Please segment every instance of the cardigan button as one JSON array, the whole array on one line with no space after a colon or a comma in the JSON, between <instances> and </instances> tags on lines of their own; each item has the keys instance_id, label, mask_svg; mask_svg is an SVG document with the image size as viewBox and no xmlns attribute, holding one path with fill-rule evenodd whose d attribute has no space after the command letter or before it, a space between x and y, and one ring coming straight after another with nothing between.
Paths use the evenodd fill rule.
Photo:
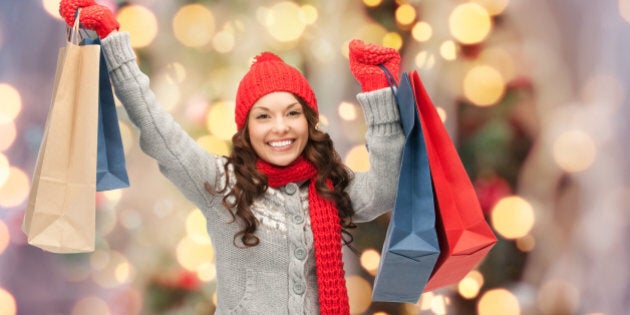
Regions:
<instances>
[{"instance_id":1,"label":"cardigan button","mask_svg":"<svg viewBox=\"0 0 630 315\"><path fill-rule=\"evenodd\" d=\"M306 289L304 285L305 284L303 284L299 282L295 282L293 286L293 290L295 294L301 295L304 294L304 293Z\"/></svg>"},{"instance_id":2,"label":"cardigan button","mask_svg":"<svg viewBox=\"0 0 630 315\"><path fill-rule=\"evenodd\" d=\"M296 184L292 183L291 183L285 186L285 192L290 195L293 195L297 190Z\"/></svg>"},{"instance_id":3,"label":"cardigan button","mask_svg":"<svg viewBox=\"0 0 630 315\"><path fill-rule=\"evenodd\" d=\"M304 216L299 214L297 214L293 216L293 222L296 224L302 224L304 221Z\"/></svg>"},{"instance_id":4,"label":"cardigan button","mask_svg":"<svg viewBox=\"0 0 630 315\"><path fill-rule=\"evenodd\" d=\"M300 260L304 260L306 257L306 253L305 249L301 248L297 248L294 250L294 254L296 258Z\"/></svg>"}]
</instances>

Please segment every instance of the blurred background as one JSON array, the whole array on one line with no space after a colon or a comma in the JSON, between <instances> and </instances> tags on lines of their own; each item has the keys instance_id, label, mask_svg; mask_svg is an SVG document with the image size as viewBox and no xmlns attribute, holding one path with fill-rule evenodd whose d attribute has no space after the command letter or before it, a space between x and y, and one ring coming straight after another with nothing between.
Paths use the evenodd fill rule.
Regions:
<instances>
[{"instance_id":1,"label":"blurred background","mask_svg":"<svg viewBox=\"0 0 630 315\"><path fill-rule=\"evenodd\" d=\"M255 54L270 49L305 73L318 97L323 128L331 134L342 157L351 168L360 171L369 167L364 142L365 124L354 95L361 90L348 69L347 44L353 38L397 48L403 56L402 70L417 70L458 148L488 220L500 240L484 261L457 284L423 294L417 304L371 303L371 289L388 220L386 215L353 231L358 254L347 251L345 259L352 314L472 314L495 315L528 314L573 314L606 315L630 314L630 257L628 139L628 87L630 83L630 0L572 1L530 0L396 0L211 1L97 0L115 11L123 31L129 31L142 69L152 78L151 84L161 104L202 146L215 154L229 154L233 124L233 104L236 88ZM202 215L159 172L156 164L139 150L137 130L131 125L123 108L118 107L131 188L97 194L97 245L93 254L54 255L28 245L20 228L51 98L58 48L65 46L65 25L58 15L58 0L0 1L0 315L203 314L213 313L216 300L214 255Z\"/></svg>"}]
</instances>

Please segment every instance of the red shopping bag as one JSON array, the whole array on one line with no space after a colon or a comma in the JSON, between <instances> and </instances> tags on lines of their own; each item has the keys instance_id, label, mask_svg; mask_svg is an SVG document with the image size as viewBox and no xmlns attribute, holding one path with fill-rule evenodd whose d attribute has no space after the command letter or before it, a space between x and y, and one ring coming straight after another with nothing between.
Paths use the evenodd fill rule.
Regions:
<instances>
[{"instance_id":1,"label":"red shopping bag","mask_svg":"<svg viewBox=\"0 0 630 315\"><path fill-rule=\"evenodd\" d=\"M496 237L484 217L476 193L459 157L455 147L420 79L418 73L414 71L410 75L416 101L420 115L427 148L430 168L436 198L437 220L437 227L441 253L429 281L425 287L425 291L430 291L437 288L457 283L483 259L497 241Z\"/></svg>"}]
</instances>

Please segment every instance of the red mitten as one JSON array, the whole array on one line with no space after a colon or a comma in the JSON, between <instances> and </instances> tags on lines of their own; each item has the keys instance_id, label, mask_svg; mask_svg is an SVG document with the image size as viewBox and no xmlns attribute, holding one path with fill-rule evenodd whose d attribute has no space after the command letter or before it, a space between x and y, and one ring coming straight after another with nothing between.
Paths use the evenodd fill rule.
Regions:
<instances>
[{"instance_id":1,"label":"red mitten","mask_svg":"<svg viewBox=\"0 0 630 315\"><path fill-rule=\"evenodd\" d=\"M362 40L355 39L350 42L349 47L349 54L350 68L353 75L361 86L363 92L368 92L387 87L389 86L385 72L378 66L381 64L385 66L394 77L397 84L398 80L398 75L401 59L399 54L396 49L380 46L373 44L365 44Z\"/></svg>"},{"instance_id":2,"label":"red mitten","mask_svg":"<svg viewBox=\"0 0 630 315\"><path fill-rule=\"evenodd\" d=\"M96 4L94 0L61 0L59 7L59 12L61 16L65 20L68 25L72 27L75 21L75 15L78 8L82 8L90 6Z\"/></svg>"}]
</instances>

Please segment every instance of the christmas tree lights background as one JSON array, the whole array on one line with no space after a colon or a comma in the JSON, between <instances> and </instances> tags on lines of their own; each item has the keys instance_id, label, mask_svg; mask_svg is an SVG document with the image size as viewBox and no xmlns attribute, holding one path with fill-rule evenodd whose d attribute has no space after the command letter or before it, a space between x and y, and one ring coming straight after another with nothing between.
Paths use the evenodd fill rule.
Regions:
<instances>
[{"instance_id":1,"label":"christmas tree lights background","mask_svg":"<svg viewBox=\"0 0 630 315\"><path fill-rule=\"evenodd\" d=\"M456 145L474 184L487 218L500 240L487 258L458 284L424 294L416 304L373 303L370 298L388 218L384 216L353 231L358 254L347 251L344 257L352 314L471 314L494 315L529 314L575 314L606 315L625 314L630 308L630 247L630 193L628 151L628 93L630 66L625 60L630 50L630 0L575 1L527 0L470 0L213 1L97 0L115 11L123 31L129 31L141 67L151 78L152 87L160 102L204 149L217 154L228 154L234 131L233 104L238 82L257 53L268 49L300 69L310 81L320 103L321 127L330 133L344 161L357 172L369 168L363 135L366 129L355 95L360 89L349 71L346 45L354 37L400 50L405 70L418 70ZM0 315L48 314L212 314L216 301L214 255L202 215L159 172L156 163L140 151L137 132L120 106L118 110L131 188L97 194L97 244L94 253L58 256L27 245L20 227L51 96L58 49L64 45L65 25L57 14L58 0L0 1Z\"/></svg>"}]
</instances>

